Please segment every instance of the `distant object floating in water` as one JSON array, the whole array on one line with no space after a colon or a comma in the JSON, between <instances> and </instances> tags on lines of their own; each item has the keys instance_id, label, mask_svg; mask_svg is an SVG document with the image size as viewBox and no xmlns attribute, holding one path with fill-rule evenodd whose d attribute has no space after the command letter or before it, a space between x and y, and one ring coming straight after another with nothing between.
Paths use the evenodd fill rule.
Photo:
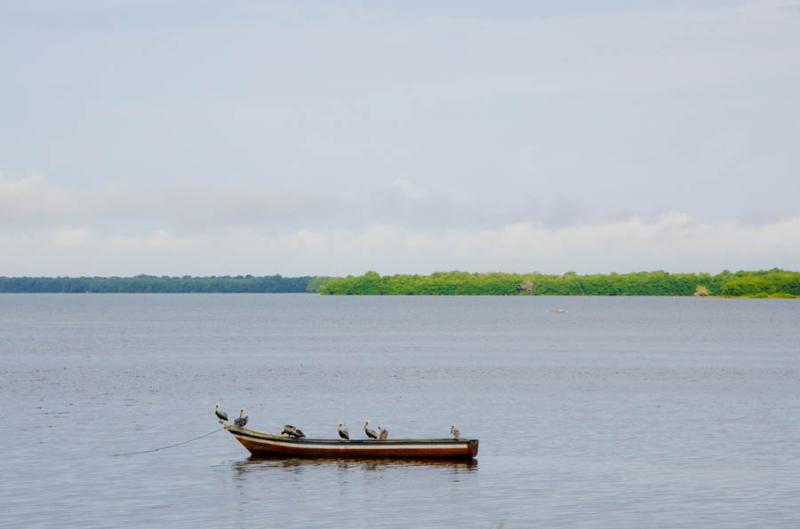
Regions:
<instances>
[{"instance_id":1,"label":"distant object floating in water","mask_svg":"<svg viewBox=\"0 0 800 529\"><path fill-rule=\"evenodd\" d=\"M549 309L550 314L551 313L558 314L565 314L568 312L567 309L561 308L555 308L553 309Z\"/></svg>"}]
</instances>

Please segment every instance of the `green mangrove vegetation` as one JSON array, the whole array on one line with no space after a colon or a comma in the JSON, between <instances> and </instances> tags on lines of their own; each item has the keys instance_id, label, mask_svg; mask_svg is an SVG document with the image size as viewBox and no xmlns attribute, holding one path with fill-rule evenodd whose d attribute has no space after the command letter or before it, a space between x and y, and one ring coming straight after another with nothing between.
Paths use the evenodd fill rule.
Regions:
<instances>
[{"instance_id":1,"label":"green mangrove vegetation","mask_svg":"<svg viewBox=\"0 0 800 529\"><path fill-rule=\"evenodd\" d=\"M341 278L318 276L284 277L280 275L264 276L211 276L207 277L138 275L131 277L0 277L0 293L320 293L330 295L579 295L596 296L706 296L768 298L800 298L800 273L774 269L766 271L727 271L714 275L703 273L670 273L661 271L618 274L597 274L581 275L571 272L560 275L535 273L525 274L496 273L439 272L428 275L398 275L382 276L375 272Z\"/></svg>"},{"instance_id":2,"label":"green mangrove vegetation","mask_svg":"<svg viewBox=\"0 0 800 529\"><path fill-rule=\"evenodd\" d=\"M164 276L139 275L131 277L0 277L0 293L283 293L318 292L329 278L309 276L295 277L284 277L280 275L264 276L217 276L203 277L181 276L176 277Z\"/></svg>"},{"instance_id":3,"label":"green mangrove vegetation","mask_svg":"<svg viewBox=\"0 0 800 529\"><path fill-rule=\"evenodd\" d=\"M400 275L382 276L375 272L330 280L322 286L321 293L331 295L543 295L636 296L693 296L760 297L800 297L800 273L774 269L767 271L754 271L724 272L714 275L703 273L670 273L661 271L618 274L601 274L579 275L573 272L557 275L536 273L526 274L494 273L439 272L428 275Z\"/></svg>"}]
</instances>

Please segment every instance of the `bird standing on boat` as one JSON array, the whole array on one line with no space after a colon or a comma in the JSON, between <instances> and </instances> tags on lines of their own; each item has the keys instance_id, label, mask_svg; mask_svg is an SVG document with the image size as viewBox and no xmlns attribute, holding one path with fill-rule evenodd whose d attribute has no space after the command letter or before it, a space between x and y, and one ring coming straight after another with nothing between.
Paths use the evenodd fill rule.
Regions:
<instances>
[{"instance_id":1,"label":"bird standing on boat","mask_svg":"<svg viewBox=\"0 0 800 529\"><path fill-rule=\"evenodd\" d=\"M229 419L226 413L220 409L220 405L218 402L215 406L215 414L218 419L219 419L220 423L221 424L228 421Z\"/></svg>"},{"instance_id":2,"label":"bird standing on boat","mask_svg":"<svg viewBox=\"0 0 800 529\"><path fill-rule=\"evenodd\" d=\"M451 424L450 432L454 438L459 439L461 436L460 430L457 428L455 424Z\"/></svg>"},{"instance_id":3,"label":"bird standing on boat","mask_svg":"<svg viewBox=\"0 0 800 529\"><path fill-rule=\"evenodd\" d=\"M245 409L241 407L240 411L240 415L238 418L234 419L234 425L238 427L245 427L248 421L248 417L245 414Z\"/></svg>"},{"instance_id":4,"label":"bird standing on boat","mask_svg":"<svg viewBox=\"0 0 800 529\"><path fill-rule=\"evenodd\" d=\"M283 435L287 435L294 438L304 438L305 436L303 432L298 428L292 425L286 424L281 434Z\"/></svg>"},{"instance_id":5,"label":"bird standing on boat","mask_svg":"<svg viewBox=\"0 0 800 529\"><path fill-rule=\"evenodd\" d=\"M373 439L377 439L378 437L375 431L371 429L368 428L369 423L370 422L366 421L364 427L364 431L368 438Z\"/></svg>"},{"instance_id":6,"label":"bird standing on boat","mask_svg":"<svg viewBox=\"0 0 800 529\"><path fill-rule=\"evenodd\" d=\"M381 440L387 440L388 438L388 430L384 429L382 426L378 426L378 439Z\"/></svg>"},{"instance_id":7,"label":"bird standing on boat","mask_svg":"<svg viewBox=\"0 0 800 529\"><path fill-rule=\"evenodd\" d=\"M341 420L338 424L338 431L339 435L342 439L349 440L349 433L347 429L342 421Z\"/></svg>"}]
</instances>

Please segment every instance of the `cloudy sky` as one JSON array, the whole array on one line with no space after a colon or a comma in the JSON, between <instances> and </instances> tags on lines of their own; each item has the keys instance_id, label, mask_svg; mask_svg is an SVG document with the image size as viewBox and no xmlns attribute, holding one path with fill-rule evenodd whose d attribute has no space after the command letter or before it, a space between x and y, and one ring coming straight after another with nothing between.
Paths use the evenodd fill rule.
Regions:
<instances>
[{"instance_id":1,"label":"cloudy sky","mask_svg":"<svg viewBox=\"0 0 800 529\"><path fill-rule=\"evenodd\" d=\"M263 274L425 273L433 270L583 272L650 270L688 271L800 266L800 1L495 1L295 1L289 2L101 0L0 0L0 275Z\"/></svg>"}]
</instances>

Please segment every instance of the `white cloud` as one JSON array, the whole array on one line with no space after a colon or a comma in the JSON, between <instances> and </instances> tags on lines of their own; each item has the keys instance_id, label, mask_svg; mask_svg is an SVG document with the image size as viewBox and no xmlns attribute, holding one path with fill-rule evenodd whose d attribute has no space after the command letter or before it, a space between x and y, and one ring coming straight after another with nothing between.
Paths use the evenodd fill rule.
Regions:
<instances>
[{"instance_id":1,"label":"white cloud","mask_svg":"<svg viewBox=\"0 0 800 529\"><path fill-rule=\"evenodd\" d=\"M14 220L32 220L56 217L70 213L76 208L76 202L72 194L60 187L52 185L45 176L38 174L32 174L16 179L7 178L0 172L0 222L6 222Z\"/></svg>"},{"instance_id":2,"label":"white cloud","mask_svg":"<svg viewBox=\"0 0 800 529\"><path fill-rule=\"evenodd\" d=\"M560 197L533 199L524 195L507 197L502 200L469 196L463 193L439 193L403 180L359 193L301 191L237 184L222 187L202 186L131 187L117 184L95 189L68 189L40 175L0 179L0 229L58 225L92 225L98 230L107 232L169 229L182 232L211 231L241 227L260 227L275 231L321 227L358 228L368 224L394 224L421 228L496 227L515 222L539 220L553 226L565 225L586 219L588 213L580 203Z\"/></svg>"},{"instance_id":3,"label":"white cloud","mask_svg":"<svg viewBox=\"0 0 800 529\"><path fill-rule=\"evenodd\" d=\"M601 272L662 269L673 271L718 271L723 269L787 267L800 269L800 217L759 226L743 225L735 222L701 223L687 215L675 213L651 222L638 219L553 229L540 224L522 223L494 229L470 230L421 230L394 225L373 225L358 229L299 229L277 234L254 228L231 228L212 233L183 235L165 229L131 235L110 235L84 229L58 228L15 235L0 235L0 275L58 274L223 274L227 273L348 274L373 269L382 273L423 272L455 269L485 271Z\"/></svg>"},{"instance_id":4,"label":"white cloud","mask_svg":"<svg viewBox=\"0 0 800 529\"><path fill-rule=\"evenodd\" d=\"M732 220L712 222L679 212L650 216L622 215L605 218L588 218L578 205L556 202L546 207L524 206L502 208L502 204L463 197L438 196L401 180L377 195L353 196L292 193L261 193L238 188L162 192L149 201L147 190L123 192L115 186L96 190L68 190L39 175L0 181L0 275L115 274L221 274L226 273L345 274L374 269L383 273L422 272L448 269L562 272L568 270L590 272L662 269L677 271L783 267L800 269L800 215L754 225ZM568 221L552 222L552 216L564 215Z\"/></svg>"},{"instance_id":5,"label":"white cloud","mask_svg":"<svg viewBox=\"0 0 800 529\"><path fill-rule=\"evenodd\" d=\"M90 235L90 233L88 229L80 227L59 227L51 231L51 242L54 249L60 248L75 248L83 246L87 241Z\"/></svg>"}]
</instances>

